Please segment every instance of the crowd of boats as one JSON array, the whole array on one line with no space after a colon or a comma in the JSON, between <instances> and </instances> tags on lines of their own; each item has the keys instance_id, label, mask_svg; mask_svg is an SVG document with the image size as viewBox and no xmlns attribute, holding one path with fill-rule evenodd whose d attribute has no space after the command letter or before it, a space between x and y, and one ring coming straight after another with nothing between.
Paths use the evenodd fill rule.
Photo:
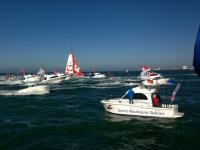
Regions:
<instances>
[{"instance_id":1,"label":"crowd of boats","mask_svg":"<svg viewBox=\"0 0 200 150\"><path fill-rule=\"evenodd\" d=\"M98 72L92 71L87 75L84 75L83 71L80 68L78 64L78 62L73 53L70 53L68 57L67 63L66 66L65 73L61 73L56 71L55 72L50 74L46 73L45 69L40 68L38 72L34 74L25 74L24 70L22 68L20 72L21 76L19 77L17 77L13 75L6 75L4 79L2 80L0 80L0 84L7 84L11 85L18 84L22 84L28 87L19 90L18 91L14 90L14 92L9 92L11 93L7 94L1 91L0 95L33 95L31 94L37 95L49 93L49 84L57 84L63 82L63 81L72 79L77 78L92 78L96 79L101 78L106 78L107 76Z\"/></svg>"},{"instance_id":2,"label":"crowd of boats","mask_svg":"<svg viewBox=\"0 0 200 150\"><path fill-rule=\"evenodd\" d=\"M160 95L161 90L165 90L172 85L174 85L174 81L168 78L164 78L161 74L154 73L148 66L142 66L140 76L138 76L141 82L138 86L130 89L121 97L107 100L105 99L101 101L106 111L110 113L125 115L147 116L156 117L174 118L181 117L185 114L178 112L178 105L173 104L174 99L172 99L176 94L181 85L179 83L173 93L168 94L172 94L171 98L166 99L165 96ZM57 84L62 82L66 80L77 78L92 78L90 79L106 78L110 77L110 76L93 71L86 75L85 76L82 70L81 70L75 57L72 53L70 53L68 59L65 71L65 73L54 72L48 75L44 69L40 69L36 74L30 74L26 75L22 69L21 71L22 75L21 79L16 77L12 75L6 76L6 80L8 84L23 84L29 87L27 87L7 94L1 91L0 95L38 95L45 94L49 93L49 84ZM170 97L169 95L166 97Z\"/></svg>"}]
</instances>

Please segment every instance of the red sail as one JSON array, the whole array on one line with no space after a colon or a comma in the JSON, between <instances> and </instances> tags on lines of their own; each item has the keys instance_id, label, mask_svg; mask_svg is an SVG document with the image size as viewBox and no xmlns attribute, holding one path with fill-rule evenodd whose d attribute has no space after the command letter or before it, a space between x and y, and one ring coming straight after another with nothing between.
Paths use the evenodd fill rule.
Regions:
<instances>
[{"instance_id":1,"label":"red sail","mask_svg":"<svg viewBox=\"0 0 200 150\"><path fill-rule=\"evenodd\" d=\"M73 54L72 53L73 60L73 64L74 74L77 76L84 76L84 75L78 64L78 62Z\"/></svg>"}]
</instances>

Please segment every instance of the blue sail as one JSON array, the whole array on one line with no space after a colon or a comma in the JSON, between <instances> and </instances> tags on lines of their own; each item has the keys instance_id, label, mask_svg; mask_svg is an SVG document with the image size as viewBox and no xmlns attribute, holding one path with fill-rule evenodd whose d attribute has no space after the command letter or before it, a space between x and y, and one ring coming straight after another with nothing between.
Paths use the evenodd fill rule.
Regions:
<instances>
[{"instance_id":1,"label":"blue sail","mask_svg":"<svg viewBox=\"0 0 200 150\"><path fill-rule=\"evenodd\" d=\"M194 54L193 65L196 73L200 76L200 25L199 28L197 36L195 45L194 50Z\"/></svg>"}]
</instances>

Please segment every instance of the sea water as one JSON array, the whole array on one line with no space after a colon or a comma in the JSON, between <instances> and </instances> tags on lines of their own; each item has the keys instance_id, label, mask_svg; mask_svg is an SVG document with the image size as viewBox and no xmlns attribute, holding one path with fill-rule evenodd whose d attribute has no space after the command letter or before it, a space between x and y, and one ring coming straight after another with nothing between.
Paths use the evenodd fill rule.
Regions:
<instances>
[{"instance_id":1,"label":"sea water","mask_svg":"<svg viewBox=\"0 0 200 150\"><path fill-rule=\"evenodd\" d=\"M199 149L200 137L200 78L192 71L181 71L159 71L163 76L168 78L172 78L177 82L181 82L181 87L176 96L175 103L179 105L179 111L185 113L184 118L173 119L169 119L145 117L140 117L116 115L107 113L100 102L103 99L107 99L121 97L127 90L136 86L140 83L138 79L139 72L112 72L113 77L106 79L72 79L59 84L50 85L50 93L45 95L35 96L31 95L27 96L0 96L0 150L12 149L19 150L33 149L74 150L94 150L139 149L145 150L150 149L168 150L175 149L186 150ZM9 90L22 88L21 85L6 85L0 84L0 90Z\"/></svg>"}]
</instances>

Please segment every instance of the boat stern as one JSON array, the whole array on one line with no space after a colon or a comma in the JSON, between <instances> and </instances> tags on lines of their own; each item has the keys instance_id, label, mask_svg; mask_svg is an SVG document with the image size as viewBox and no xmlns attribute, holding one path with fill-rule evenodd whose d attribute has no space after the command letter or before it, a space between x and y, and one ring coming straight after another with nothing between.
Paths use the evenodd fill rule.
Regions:
<instances>
[{"instance_id":1,"label":"boat stern","mask_svg":"<svg viewBox=\"0 0 200 150\"><path fill-rule=\"evenodd\" d=\"M184 113L182 112L178 112L178 105L172 105L174 109L174 113L173 118L179 118L184 116Z\"/></svg>"},{"instance_id":2,"label":"boat stern","mask_svg":"<svg viewBox=\"0 0 200 150\"><path fill-rule=\"evenodd\" d=\"M174 118L179 118L184 116L184 113L180 112L178 112L174 114Z\"/></svg>"}]
</instances>

